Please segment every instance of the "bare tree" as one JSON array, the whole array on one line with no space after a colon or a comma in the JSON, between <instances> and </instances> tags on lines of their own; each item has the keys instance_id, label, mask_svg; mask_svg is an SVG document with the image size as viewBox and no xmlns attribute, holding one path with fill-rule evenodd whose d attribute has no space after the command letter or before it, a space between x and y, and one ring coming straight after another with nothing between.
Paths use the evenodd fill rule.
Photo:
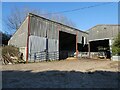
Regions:
<instances>
[{"instance_id":1,"label":"bare tree","mask_svg":"<svg viewBox=\"0 0 120 90\"><path fill-rule=\"evenodd\" d=\"M5 22L9 29L12 30L16 31L19 27L25 18L28 14L29 13L33 13L47 18L61 23L74 27L75 27L75 24L73 22L63 15L59 14L47 14L47 12L41 10L33 9L32 9L28 7L21 8L17 7L13 7L11 10L11 11L10 15L6 18Z\"/></svg>"},{"instance_id":2,"label":"bare tree","mask_svg":"<svg viewBox=\"0 0 120 90\"><path fill-rule=\"evenodd\" d=\"M53 20L61 23L72 27L76 27L75 23L72 22L74 21L72 21L65 16L61 14L54 14L56 15L52 14L51 15L51 20Z\"/></svg>"},{"instance_id":3,"label":"bare tree","mask_svg":"<svg viewBox=\"0 0 120 90\"><path fill-rule=\"evenodd\" d=\"M11 13L10 14L5 20L5 22L9 29L16 30L17 30L25 18L28 14L29 12L33 13L38 14L37 10L31 9L26 7L23 9L17 8L19 7L15 7L11 9Z\"/></svg>"}]
</instances>

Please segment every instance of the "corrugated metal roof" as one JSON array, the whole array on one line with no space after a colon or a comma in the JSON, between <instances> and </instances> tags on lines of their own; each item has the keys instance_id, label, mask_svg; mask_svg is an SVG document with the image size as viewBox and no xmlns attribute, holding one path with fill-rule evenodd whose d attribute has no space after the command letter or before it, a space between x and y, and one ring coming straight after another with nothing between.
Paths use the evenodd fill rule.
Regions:
<instances>
[{"instance_id":1,"label":"corrugated metal roof","mask_svg":"<svg viewBox=\"0 0 120 90\"><path fill-rule=\"evenodd\" d=\"M90 29L89 30L89 40L102 39L107 38L111 39L115 38L119 31L119 27L120 25L114 24L99 24L101 25L97 25L93 27Z\"/></svg>"},{"instance_id":2,"label":"corrugated metal roof","mask_svg":"<svg viewBox=\"0 0 120 90\"><path fill-rule=\"evenodd\" d=\"M88 31L96 27L101 26L120 26L119 24L99 24L87 30Z\"/></svg>"}]
</instances>

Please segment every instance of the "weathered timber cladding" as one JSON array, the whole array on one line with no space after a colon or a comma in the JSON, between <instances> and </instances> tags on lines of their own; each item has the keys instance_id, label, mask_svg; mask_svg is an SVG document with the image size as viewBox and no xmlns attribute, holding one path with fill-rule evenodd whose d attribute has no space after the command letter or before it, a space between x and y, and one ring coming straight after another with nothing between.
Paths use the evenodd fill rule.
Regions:
<instances>
[{"instance_id":1,"label":"weathered timber cladding","mask_svg":"<svg viewBox=\"0 0 120 90\"><path fill-rule=\"evenodd\" d=\"M78 38L81 38L77 40L79 40L78 43L81 43L82 36L86 37L87 39L88 33L84 32L74 28L61 24L47 19L34 15L32 15L31 17L30 24L31 22L31 27L30 31L31 33L29 34L42 37L46 37L47 35L47 38L53 39L57 39L58 41L59 36L58 38L59 34L58 36L58 31L61 31L76 35L77 31L79 33L78 36Z\"/></svg>"},{"instance_id":2,"label":"weathered timber cladding","mask_svg":"<svg viewBox=\"0 0 120 90\"><path fill-rule=\"evenodd\" d=\"M35 16L31 17L30 23L31 23L30 31L30 35L33 35L42 37L46 37L52 39L58 39L58 35L57 24L54 23L43 19L42 18L34 17Z\"/></svg>"}]
</instances>

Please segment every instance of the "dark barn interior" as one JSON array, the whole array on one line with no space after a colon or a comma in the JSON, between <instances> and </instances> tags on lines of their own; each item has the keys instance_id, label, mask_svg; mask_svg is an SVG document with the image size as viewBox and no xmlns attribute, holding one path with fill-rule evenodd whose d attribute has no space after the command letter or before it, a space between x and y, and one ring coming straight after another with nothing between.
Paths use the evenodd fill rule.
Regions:
<instances>
[{"instance_id":1,"label":"dark barn interior","mask_svg":"<svg viewBox=\"0 0 120 90\"><path fill-rule=\"evenodd\" d=\"M90 52L104 52L106 54L107 58L111 58L110 51L109 40L107 39L103 40L91 41L90 44Z\"/></svg>"},{"instance_id":2,"label":"dark barn interior","mask_svg":"<svg viewBox=\"0 0 120 90\"><path fill-rule=\"evenodd\" d=\"M88 44L84 44L86 45L78 43L77 46L78 44L78 51L81 52L88 52Z\"/></svg>"},{"instance_id":3,"label":"dark barn interior","mask_svg":"<svg viewBox=\"0 0 120 90\"><path fill-rule=\"evenodd\" d=\"M76 35L64 32L60 31L59 32L59 59L62 60L60 59L65 59L69 57L72 57L73 56L75 51L76 51Z\"/></svg>"}]
</instances>

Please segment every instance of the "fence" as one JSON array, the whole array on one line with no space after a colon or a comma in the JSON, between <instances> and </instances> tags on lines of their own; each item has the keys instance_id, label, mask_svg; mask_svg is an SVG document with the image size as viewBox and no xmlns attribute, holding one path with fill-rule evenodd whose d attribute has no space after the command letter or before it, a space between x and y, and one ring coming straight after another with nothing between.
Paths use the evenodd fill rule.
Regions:
<instances>
[{"instance_id":1,"label":"fence","mask_svg":"<svg viewBox=\"0 0 120 90\"><path fill-rule=\"evenodd\" d=\"M29 57L30 61L35 61L33 62L38 61L43 61L54 60L58 60L59 58L59 52L57 51L51 52L47 52L43 51L41 52L37 52L29 54Z\"/></svg>"},{"instance_id":2,"label":"fence","mask_svg":"<svg viewBox=\"0 0 120 90\"><path fill-rule=\"evenodd\" d=\"M43 52L37 52L29 54L29 57L30 61L34 61L34 62L39 61L43 61L56 60L60 60L58 59L62 60L60 59L65 59L69 57L68 54L69 53L64 51L60 52L56 51L52 52L41 51ZM89 58L89 52L79 52L78 57L79 58ZM92 58L96 59L100 57L101 55L99 55L99 52L91 52L90 54L90 58ZM76 53L73 54L75 55L71 57L74 57L76 56ZM105 56L103 55L102 55L103 58Z\"/></svg>"}]
</instances>

